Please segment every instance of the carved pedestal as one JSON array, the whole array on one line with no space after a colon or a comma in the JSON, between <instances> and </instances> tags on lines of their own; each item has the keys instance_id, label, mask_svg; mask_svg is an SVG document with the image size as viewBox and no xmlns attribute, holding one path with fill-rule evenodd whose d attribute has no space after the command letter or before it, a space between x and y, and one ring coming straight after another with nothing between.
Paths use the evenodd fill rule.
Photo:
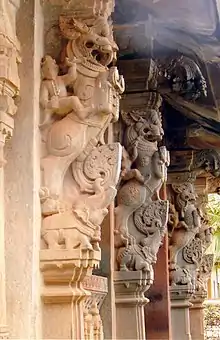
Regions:
<instances>
[{"instance_id":1,"label":"carved pedestal","mask_svg":"<svg viewBox=\"0 0 220 340\"><path fill-rule=\"evenodd\" d=\"M86 298L92 294L83 287L83 280L85 276L91 275L93 266L97 266L100 260L100 252L82 251L78 249L77 250L67 251L59 251L42 250L40 255L41 263L41 270L43 274L44 281L44 285L42 289L42 296L44 304L43 319L43 338L47 339L51 338L56 339L84 339L84 315L85 307L84 305Z\"/></svg>"},{"instance_id":2,"label":"carved pedestal","mask_svg":"<svg viewBox=\"0 0 220 340\"><path fill-rule=\"evenodd\" d=\"M115 272L115 283L116 305L117 330L116 329L117 339L134 339L141 340L145 339L145 328L144 311L144 307L149 301L144 295L144 294L152 283L153 281L153 275L151 276L141 271L135 271L131 272L127 271L122 271L118 272Z\"/></svg>"},{"instance_id":3,"label":"carved pedestal","mask_svg":"<svg viewBox=\"0 0 220 340\"><path fill-rule=\"evenodd\" d=\"M189 285L184 285L186 286L177 286L171 287L170 291L171 301L171 312L172 334L172 339L179 340L191 340L190 324L190 320L189 309L192 305L190 301L193 291L193 287Z\"/></svg>"}]
</instances>

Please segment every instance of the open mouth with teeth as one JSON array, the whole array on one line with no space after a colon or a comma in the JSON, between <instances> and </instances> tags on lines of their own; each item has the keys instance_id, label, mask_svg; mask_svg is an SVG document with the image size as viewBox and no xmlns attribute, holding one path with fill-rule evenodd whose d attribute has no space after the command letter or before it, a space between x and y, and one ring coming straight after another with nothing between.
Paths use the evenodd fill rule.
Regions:
<instances>
[{"instance_id":1,"label":"open mouth with teeth","mask_svg":"<svg viewBox=\"0 0 220 340\"><path fill-rule=\"evenodd\" d=\"M105 66L109 65L110 64L112 60L112 56L110 52L103 52L99 50L93 50L91 53L91 54L93 58L97 63L102 65Z\"/></svg>"}]
</instances>

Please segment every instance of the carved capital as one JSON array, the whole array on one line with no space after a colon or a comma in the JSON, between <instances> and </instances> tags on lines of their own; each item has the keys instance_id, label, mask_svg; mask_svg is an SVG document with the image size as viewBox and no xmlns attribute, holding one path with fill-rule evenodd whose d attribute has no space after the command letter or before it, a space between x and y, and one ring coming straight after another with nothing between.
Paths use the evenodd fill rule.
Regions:
<instances>
[{"instance_id":1,"label":"carved capital","mask_svg":"<svg viewBox=\"0 0 220 340\"><path fill-rule=\"evenodd\" d=\"M149 300L145 297L144 293L148 290L150 286L153 282L153 272L149 273L144 273L143 271L139 271L127 272L120 271L115 272L114 279L115 284L116 304L123 305L134 305L143 306L148 303Z\"/></svg>"}]
</instances>

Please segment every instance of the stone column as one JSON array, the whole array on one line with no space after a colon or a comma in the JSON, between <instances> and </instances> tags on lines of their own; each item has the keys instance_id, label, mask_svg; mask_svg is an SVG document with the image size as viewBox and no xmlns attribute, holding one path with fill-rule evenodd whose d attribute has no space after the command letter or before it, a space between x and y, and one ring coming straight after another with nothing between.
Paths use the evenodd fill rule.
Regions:
<instances>
[{"instance_id":1,"label":"stone column","mask_svg":"<svg viewBox=\"0 0 220 340\"><path fill-rule=\"evenodd\" d=\"M153 269L152 265L156 262L158 250L165 234L168 215L168 201L160 199L159 191L166 178L166 170L169 163L169 155L165 147L158 147L158 141L162 140L163 133L160 110L161 98L159 94L149 90L140 94L126 94L122 101L122 113L121 130L123 135L122 142L124 149L121 174L121 181L116 201L115 216L115 255L117 263L114 278L115 278L117 338L122 339L137 339L142 340L146 339L145 328L144 306L148 301L144 294L153 282ZM151 78L157 73L157 67L154 62L149 61L148 67L149 87L151 82L155 85L156 80Z\"/></svg>"},{"instance_id":2,"label":"stone column","mask_svg":"<svg viewBox=\"0 0 220 340\"><path fill-rule=\"evenodd\" d=\"M20 59L19 54L20 49L16 34L16 13L19 6L19 1L0 0L0 5L0 307L1 310L0 315L0 338L7 338L8 335L6 303L6 287L5 258L5 204L4 195L5 191L4 178L4 166L6 162L4 156L4 150L5 142L12 137L14 126L14 121L13 117L17 110L16 103L16 99L18 98L20 83L19 85L18 69L17 65Z\"/></svg>"},{"instance_id":3,"label":"stone column","mask_svg":"<svg viewBox=\"0 0 220 340\"><path fill-rule=\"evenodd\" d=\"M171 204L170 209L169 224L168 222L170 236L169 245L169 260L170 282L172 336L173 339L182 340L191 339L190 328L189 308L192 304L189 301L195 289L195 284L196 270L198 266L198 261L201 255L201 241L199 237L197 238L201 229L201 218L196 203L196 197L194 182L187 181L183 183L172 184L169 190Z\"/></svg>"},{"instance_id":4,"label":"stone column","mask_svg":"<svg viewBox=\"0 0 220 340\"><path fill-rule=\"evenodd\" d=\"M145 307L145 321L147 340L151 340L160 338L162 340L167 340L171 339L171 316L169 284L168 252L168 235L166 234L164 238L164 241L158 252L158 259L154 267L155 276L154 283L147 292L147 296L151 302ZM162 199L167 199L167 195L166 184L164 184L161 189L160 194ZM158 318L161 321L158 324Z\"/></svg>"},{"instance_id":5,"label":"stone column","mask_svg":"<svg viewBox=\"0 0 220 340\"><path fill-rule=\"evenodd\" d=\"M171 287L170 291L171 301L171 311L172 333L172 339L179 340L190 340L192 339L190 331L190 322L189 309L192 305L189 301L192 295L193 291L193 287L189 285L186 285L182 287Z\"/></svg>"},{"instance_id":6,"label":"stone column","mask_svg":"<svg viewBox=\"0 0 220 340\"><path fill-rule=\"evenodd\" d=\"M103 336L102 324L96 304L89 310L85 307L91 292L83 286L84 277L92 275L93 268L99 266L101 255L99 243L101 239L101 224L117 192L116 187L119 177L121 163L122 149L119 143L104 143L104 135L111 122L118 120L120 95L124 90L124 79L119 75L116 66L109 67L116 59L116 49L108 19L113 9L113 2L103 0L95 1L50 1L45 7L45 16L55 13L59 31L60 42L54 41L55 46L62 46L61 51L44 57L41 64L42 78L40 101L43 117L41 126L42 138L42 155L41 162L42 178L40 194L42 215L42 242L40 254L40 265L44 281L42 295L44 303L43 310L43 338L101 340ZM54 11L53 5L58 5ZM61 322L56 321L62 317Z\"/></svg>"},{"instance_id":7,"label":"stone column","mask_svg":"<svg viewBox=\"0 0 220 340\"><path fill-rule=\"evenodd\" d=\"M175 175L180 182L185 177L185 183L175 183L175 178L174 174L169 176L169 180L173 182L170 188L170 198L171 204L170 208L169 229L170 238L169 245L170 254L169 259L171 304L172 326L173 337L176 339L200 339L202 335L202 329L201 296L204 296L204 286L205 278L201 279L204 266L207 273L207 264L203 263L203 259L205 251L210 244L212 239L212 229L208 225L205 208L207 202L205 193L207 187L206 178L195 179L195 174L180 173ZM185 325L180 338L180 334L181 325ZM199 173L197 168L196 174Z\"/></svg>"},{"instance_id":8,"label":"stone column","mask_svg":"<svg viewBox=\"0 0 220 340\"><path fill-rule=\"evenodd\" d=\"M116 317L117 323L116 327L117 339L135 339L142 340L146 338L145 332L145 328L144 307L149 301L144 295L154 279L141 271L125 272L120 271L115 273L115 283L116 305Z\"/></svg>"},{"instance_id":9,"label":"stone column","mask_svg":"<svg viewBox=\"0 0 220 340\"><path fill-rule=\"evenodd\" d=\"M190 310L190 322L191 336L192 340L203 340L205 339L204 330L204 311L203 313L204 308L203 303L205 298L203 297L199 298L198 296L196 299L196 297L192 300L192 304Z\"/></svg>"}]
</instances>

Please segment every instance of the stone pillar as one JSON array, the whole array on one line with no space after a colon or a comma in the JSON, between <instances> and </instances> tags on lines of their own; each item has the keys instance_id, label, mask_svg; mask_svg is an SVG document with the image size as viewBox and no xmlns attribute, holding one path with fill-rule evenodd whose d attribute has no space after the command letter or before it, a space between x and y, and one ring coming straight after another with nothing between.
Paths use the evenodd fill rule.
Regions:
<instances>
[{"instance_id":1,"label":"stone pillar","mask_svg":"<svg viewBox=\"0 0 220 340\"><path fill-rule=\"evenodd\" d=\"M169 182L173 181L169 191L171 204L170 209L169 224L168 222L170 236L169 247L170 252L169 257L170 283L171 303L172 331L174 339L202 339L202 329L201 296L204 296L205 289L204 285L206 281L204 276L202 279L203 273L210 272L207 268L205 251L212 241L212 229L208 224L205 207L207 202L206 190L207 186L206 178L196 178L195 174L201 173L198 167L194 173L180 173L176 174L176 183L174 174L169 175ZM184 334L179 338L181 332ZM184 326L182 330L180 325ZM211 263L208 267L212 267ZM182 181L185 177L185 182Z\"/></svg>"},{"instance_id":2,"label":"stone pillar","mask_svg":"<svg viewBox=\"0 0 220 340\"><path fill-rule=\"evenodd\" d=\"M146 305L145 310L145 318L146 334L147 340L158 340L158 338L161 340L167 340L171 339L171 327L170 302L169 281L168 258L168 238L166 234L163 244L158 252L158 260L154 266L154 270L155 274L154 283L147 292L146 296L147 296L150 302ZM157 321L160 320L160 323Z\"/></svg>"},{"instance_id":3,"label":"stone pillar","mask_svg":"<svg viewBox=\"0 0 220 340\"><path fill-rule=\"evenodd\" d=\"M201 229L201 218L196 203L196 197L194 182L187 181L184 183L172 184L169 190L170 199L171 203L169 221L168 225L170 238L169 243L169 260L170 282L171 310L172 338L178 340L191 340L190 327L189 309L191 305L190 299L195 289L195 284L196 270L198 266L198 261L201 255L201 241L199 237L197 238Z\"/></svg>"},{"instance_id":4,"label":"stone pillar","mask_svg":"<svg viewBox=\"0 0 220 340\"><path fill-rule=\"evenodd\" d=\"M4 167L5 163L4 150L5 142L12 137L14 126L14 119L13 117L17 110L16 101L18 97L20 85L18 74L18 69L17 65L20 59L19 54L20 48L16 33L16 13L19 6L19 1L15 1L1 0L0 3L0 307L1 310L0 315L0 339L8 336L6 301L6 284L5 261L5 201L4 196L5 192Z\"/></svg>"},{"instance_id":5,"label":"stone pillar","mask_svg":"<svg viewBox=\"0 0 220 340\"><path fill-rule=\"evenodd\" d=\"M199 299L195 299L192 304L190 310L190 322L191 336L192 340L203 340L205 339L204 334L204 311L203 313L204 308L203 304L204 300L203 298L201 299L197 298Z\"/></svg>"},{"instance_id":6,"label":"stone pillar","mask_svg":"<svg viewBox=\"0 0 220 340\"><path fill-rule=\"evenodd\" d=\"M145 328L144 311L144 307L149 301L144 295L145 291L149 288L153 278L149 277L141 271L136 271L130 272L115 272L115 283L116 305L116 310L117 330L116 328L117 335L117 339L134 339L141 340L145 339Z\"/></svg>"},{"instance_id":7,"label":"stone pillar","mask_svg":"<svg viewBox=\"0 0 220 340\"><path fill-rule=\"evenodd\" d=\"M190 326L190 322L189 309L192 305L189 301L192 295L193 291L193 287L189 285L189 286L178 287L173 287L170 289L171 301L171 311L172 333L172 339L179 340L191 340Z\"/></svg>"},{"instance_id":8,"label":"stone pillar","mask_svg":"<svg viewBox=\"0 0 220 340\"><path fill-rule=\"evenodd\" d=\"M41 64L42 78L40 101L43 117L41 126L42 140L41 166L42 178L40 194L42 215L42 241L40 255L40 265L44 281L42 292L43 302L43 338L103 340L103 327L96 302L89 311L86 305L91 292L83 287L84 276L91 276L93 268L98 267L101 259L101 250L99 244L101 237L101 224L117 192L116 188L121 166L122 149L119 143L104 143L105 133L112 121L117 121L119 113L119 98L124 89L124 78L119 75L116 67L109 65L116 61L116 47L108 19L114 7L112 1L96 0L76 2L72 0L68 2L51 0L49 5L45 5L45 17L55 13L59 31L60 42L54 41L55 46L62 46L61 51L44 57ZM60 323L56 323L60 316L60 310L62 310L62 319Z\"/></svg>"},{"instance_id":9,"label":"stone pillar","mask_svg":"<svg viewBox=\"0 0 220 340\"><path fill-rule=\"evenodd\" d=\"M149 71L147 84L148 91L141 93L126 94L122 101L122 113L121 130L123 135L122 142L124 149L121 174L121 181L117 196L115 212L115 251L116 263L115 278L117 338L124 339L145 339L144 305L149 301L144 295L153 281L153 269L152 265L156 262L158 250L165 234L168 215L168 201L160 199L159 191L166 178L166 172L169 161L169 155L165 147L158 147L158 142L162 140L163 132L160 110L161 98L159 94L150 90L150 84L155 86L156 80L153 76L157 74L157 66L153 61L149 61L147 70Z\"/></svg>"},{"instance_id":10,"label":"stone pillar","mask_svg":"<svg viewBox=\"0 0 220 340\"><path fill-rule=\"evenodd\" d=\"M171 339L171 317L170 313L171 309L170 303L169 280L168 255L168 236L166 233L163 243L158 252L158 259L154 267L155 276L154 283L147 292L147 296L151 302L145 307L145 321L147 340L158 340L158 338L162 339L167 340ZM162 199L167 199L167 195L166 184L164 184L161 189L160 193ZM158 318L161 321L158 324Z\"/></svg>"}]
</instances>

